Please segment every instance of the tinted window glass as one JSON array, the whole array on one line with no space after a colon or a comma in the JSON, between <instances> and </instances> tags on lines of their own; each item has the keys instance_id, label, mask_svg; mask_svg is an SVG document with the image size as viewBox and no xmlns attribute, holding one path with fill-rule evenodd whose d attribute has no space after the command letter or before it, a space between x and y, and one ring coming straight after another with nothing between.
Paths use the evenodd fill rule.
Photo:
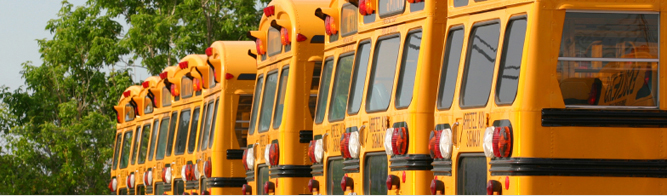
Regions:
<instances>
[{"instance_id":1,"label":"tinted window glass","mask_svg":"<svg viewBox=\"0 0 667 196\"><path fill-rule=\"evenodd\" d=\"M190 153L194 152L196 146L195 145L196 140L197 136L197 126L199 122L200 114L200 108L198 107L194 110L192 118L192 123L190 127L190 130L188 138L188 153Z\"/></svg>"},{"instance_id":2,"label":"tinted window glass","mask_svg":"<svg viewBox=\"0 0 667 196\"><path fill-rule=\"evenodd\" d=\"M157 138L157 137L159 130L159 120L156 119L153 124L153 128L150 145L149 160L153 160L153 158L156 146L155 145Z\"/></svg>"},{"instance_id":3,"label":"tinted window glass","mask_svg":"<svg viewBox=\"0 0 667 196\"><path fill-rule=\"evenodd\" d=\"M446 109L450 108L453 101L453 99L458 71L461 58L462 46L463 42L464 30L462 29L456 29L450 31L447 41L447 45L442 65L440 76L439 92L438 97L437 105L438 109Z\"/></svg>"},{"instance_id":4,"label":"tinted window glass","mask_svg":"<svg viewBox=\"0 0 667 196\"><path fill-rule=\"evenodd\" d=\"M178 111L177 113L176 111L172 113L171 118L172 119L170 124L169 127L169 134L167 142L166 153L167 156L170 156L172 152L174 142L176 127L178 120Z\"/></svg>"},{"instance_id":5,"label":"tinted window glass","mask_svg":"<svg viewBox=\"0 0 667 196\"><path fill-rule=\"evenodd\" d=\"M207 118L205 122L205 125L203 133L202 138L200 145L200 149L202 150L206 150L208 148L208 144L210 129L213 117L213 106L214 102L212 101L208 103L208 108L207 115L206 113Z\"/></svg>"},{"instance_id":6,"label":"tinted window glass","mask_svg":"<svg viewBox=\"0 0 667 196\"><path fill-rule=\"evenodd\" d=\"M178 125L178 134L177 136L175 146L176 144L176 150L175 154L182 154L185 152L187 140L188 133L188 129L190 125L191 117L191 111L189 110L183 110L180 115L180 121Z\"/></svg>"},{"instance_id":7,"label":"tinted window glass","mask_svg":"<svg viewBox=\"0 0 667 196\"><path fill-rule=\"evenodd\" d=\"M269 56L272 56L280 53L282 49L282 45L280 31L274 28L269 28L267 37L268 41L267 46L267 52Z\"/></svg>"},{"instance_id":8,"label":"tinted window glass","mask_svg":"<svg viewBox=\"0 0 667 196\"><path fill-rule=\"evenodd\" d=\"M166 145L167 141L168 131L170 120L169 118L163 118L160 124L160 128L158 141L156 155L156 160L161 160L164 158L165 154Z\"/></svg>"},{"instance_id":9,"label":"tinted window glass","mask_svg":"<svg viewBox=\"0 0 667 196\"><path fill-rule=\"evenodd\" d=\"M362 99L362 95L366 78L369 59L370 59L370 42L366 42L361 44L358 49L354 69L354 74L352 79L352 83L349 97L348 110L348 114L354 114L358 113L361 105Z\"/></svg>"},{"instance_id":10,"label":"tinted window glass","mask_svg":"<svg viewBox=\"0 0 667 196\"><path fill-rule=\"evenodd\" d=\"M205 125L207 121L208 117L208 105L211 105L208 103L204 103L203 115L202 122L199 126L200 126L199 130L198 137L199 138L197 144L200 147L196 149L198 151L202 149L203 149L202 146L203 132L205 132Z\"/></svg>"},{"instance_id":11,"label":"tinted window glass","mask_svg":"<svg viewBox=\"0 0 667 196\"><path fill-rule=\"evenodd\" d=\"M468 5L468 0L454 0L454 7L457 7L464 6Z\"/></svg>"},{"instance_id":12,"label":"tinted window glass","mask_svg":"<svg viewBox=\"0 0 667 196\"><path fill-rule=\"evenodd\" d=\"M377 10L381 18L390 16L402 13L405 7L405 2L407 1L397 0L378 0L378 10Z\"/></svg>"},{"instance_id":13,"label":"tinted window glass","mask_svg":"<svg viewBox=\"0 0 667 196\"><path fill-rule=\"evenodd\" d=\"M345 115L345 111L347 103L350 84L350 80L351 76L353 63L354 59L354 54L349 55L339 58L337 63L336 72L332 92L331 100L329 108L329 115L328 117L329 121L333 121L340 120L344 119Z\"/></svg>"},{"instance_id":14,"label":"tinted window glass","mask_svg":"<svg viewBox=\"0 0 667 196\"><path fill-rule=\"evenodd\" d=\"M123 135L119 133L118 135L117 133L116 139L114 155L113 162L113 168L116 169L118 164L119 154L119 152L121 145L120 145L122 140L121 135Z\"/></svg>"},{"instance_id":15,"label":"tinted window glass","mask_svg":"<svg viewBox=\"0 0 667 196\"><path fill-rule=\"evenodd\" d=\"M388 175L387 160L387 155L382 154L380 155L367 156L365 163L365 167L364 174L364 194L369 195L387 195L386 180Z\"/></svg>"},{"instance_id":16,"label":"tinted window glass","mask_svg":"<svg viewBox=\"0 0 667 196\"><path fill-rule=\"evenodd\" d=\"M141 140L140 136L142 135L141 132L141 127L137 125L134 137L135 139L132 150L131 157L131 163L133 166L136 162L136 158L138 153L139 142L140 144Z\"/></svg>"},{"instance_id":17,"label":"tinted window glass","mask_svg":"<svg viewBox=\"0 0 667 196\"><path fill-rule=\"evenodd\" d=\"M143 164L145 162L146 158L146 154L149 142L149 140L151 133L151 124L147 124L145 125L144 125L142 134L141 139L141 146L139 152L138 158L139 160L139 164Z\"/></svg>"},{"instance_id":18,"label":"tinted window glass","mask_svg":"<svg viewBox=\"0 0 667 196\"><path fill-rule=\"evenodd\" d=\"M661 21L659 13L591 13L569 12L565 14L559 57L556 70L564 104L568 106L589 106L622 107L626 106L655 108L658 104L659 58L660 25Z\"/></svg>"},{"instance_id":19,"label":"tinted window glass","mask_svg":"<svg viewBox=\"0 0 667 196\"><path fill-rule=\"evenodd\" d=\"M391 94L393 89L394 79L400 44L400 36L396 36L390 38L381 40L377 43L372 65L371 76L369 80L369 88L367 93L366 110L370 112L375 111L385 110L388 108L391 98Z\"/></svg>"},{"instance_id":20,"label":"tinted window glass","mask_svg":"<svg viewBox=\"0 0 667 196\"><path fill-rule=\"evenodd\" d=\"M341 20L340 25L340 34L343 36L347 36L352 34L357 31L358 23L358 11L357 7L351 4L347 4L342 7L341 12L341 17L340 15Z\"/></svg>"},{"instance_id":21,"label":"tinted window glass","mask_svg":"<svg viewBox=\"0 0 667 196\"><path fill-rule=\"evenodd\" d=\"M239 95L239 102L236 114L235 133L239 146L243 147L247 146L247 130L249 126L249 122L252 103L252 95Z\"/></svg>"},{"instance_id":22,"label":"tinted window glass","mask_svg":"<svg viewBox=\"0 0 667 196\"><path fill-rule=\"evenodd\" d=\"M162 106L167 106L171 105L171 94L170 90L166 87L164 87L162 91Z\"/></svg>"},{"instance_id":23,"label":"tinted window glass","mask_svg":"<svg viewBox=\"0 0 667 196\"><path fill-rule=\"evenodd\" d=\"M311 85L311 91L314 90L317 92L319 86L322 64L321 62L315 62L312 76ZM317 99L317 93L310 93L308 104L309 108L309 111L311 119L314 119L316 105Z\"/></svg>"},{"instance_id":24,"label":"tinted window glass","mask_svg":"<svg viewBox=\"0 0 667 196\"><path fill-rule=\"evenodd\" d=\"M253 134L255 130L256 121L257 117L257 110L258 112L260 98L261 92L263 85L263 77L260 76L257 81L256 84L255 93L254 91L252 110L250 123L249 132L251 134Z\"/></svg>"},{"instance_id":25,"label":"tinted window glass","mask_svg":"<svg viewBox=\"0 0 667 196\"><path fill-rule=\"evenodd\" d=\"M262 98L262 105L259 122L259 132L264 132L269 130L271 120L271 116L274 102L277 84L278 74L277 72L267 75L266 86L263 91Z\"/></svg>"},{"instance_id":26,"label":"tinted window glass","mask_svg":"<svg viewBox=\"0 0 667 196\"><path fill-rule=\"evenodd\" d=\"M340 188L341 180L345 173L343 171L343 159L337 159L333 160L330 160L328 165L327 168L327 186L326 194L333 195L344 195L344 191Z\"/></svg>"},{"instance_id":27,"label":"tinted window glass","mask_svg":"<svg viewBox=\"0 0 667 196\"><path fill-rule=\"evenodd\" d=\"M396 108L403 108L409 106L413 96L413 88L415 83L415 79L418 62L419 58L420 48L422 37L422 32L416 32L408 34L403 51L403 55L402 60L401 69L399 73L399 82L397 88L395 106L396 104Z\"/></svg>"},{"instance_id":28,"label":"tinted window glass","mask_svg":"<svg viewBox=\"0 0 667 196\"><path fill-rule=\"evenodd\" d=\"M127 167L129 162L130 154L130 150L132 142L132 137L133 131L129 131L125 133L124 132L124 136L122 150L122 155L120 158L120 168L122 169Z\"/></svg>"},{"instance_id":29,"label":"tinted window glass","mask_svg":"<svg viewBox=\"0 0 667 196\"><path fill-rule=\"evenodd\" d=\"M193 94L193 83L192 79L186 76L184 76L181 81L181 89L180 96L183 98L187 98L192 96Z\"/></svg>"},{"instance_id":30,"label":"tinted window glass","mask_svg":"<svg viewBox=\"0 0 667 196\"><path fill-rule=\"evenodd\" d=\"M461 97L461 107L482 107L486 105L490 94L491 87L498 46L499 34L499 29L500 25L496 23L473 27L470 39L470 44L467 53L466 65L463 82Z\"/></svg>"},{"instance_id":31,"label":"tinted window glass","mask_svg":"<svg viewBox=\"0 0 667 196\"><path fill-rule=\"evenodd\" d=\"M153 112L154 108L153 102L152 99L150 99L147 95L144 99L145 109L144 107L144 112L145 114L149 114Z\"/></svg>"},{"instance_id":32,"label":"tinted window glass","mask_svg":"<svg viewBox=\"0 0 667 196\"><path fill-rule=\"evenodd\" d=\"M284 69L280 77L279 89L278 94L278 98L274 113L273 127L274 129L278 129L280 127L282 120L285 97L285 93L289 74L289 69Z\"/></svg>"},{"instance_id":33,"label":"tinted window glass","mask_svg":"<svg viewBox=\"0 0 667 196\"><path fill-rule=\"evenodd\" d=\"M208 144L209 148L211 148L213 144L214 137L217 123L216 118L217 118L219 102L219 100L218 98L215 102L215 109L214 109L212 121L211 126L210 135Z\"/></svg>"},{"instance_id":34,"label":"tinted window glass","mask_svg":"<svg viewBox=\"0 0 667 196\"><path fill-rule=\"evenodd\" d=\"M320 123L323 121L325 112L325 108L327 105L328 94L330 85L331 77L333 66L333 59L329 59L327 60L326 60L324 65L324 69L322 73L322 77L318 94L318 98L316 112L315 121L316 123Z\"/></svg>"},{"instance_id":35,"label":"tinted window glass","mask_svg":"<svg viewBox=\"0 0 667 196\"><path fill-rule=\"evenodd\" d=\"M523 48L525 40L525 35L527 22L525 18L523 19L513 20L509 22L505 35L504 44L498 75L496 91L496 103L501 104L511 104L514 100L516 96L520 71Z\"/></svg>"}]
</instances>

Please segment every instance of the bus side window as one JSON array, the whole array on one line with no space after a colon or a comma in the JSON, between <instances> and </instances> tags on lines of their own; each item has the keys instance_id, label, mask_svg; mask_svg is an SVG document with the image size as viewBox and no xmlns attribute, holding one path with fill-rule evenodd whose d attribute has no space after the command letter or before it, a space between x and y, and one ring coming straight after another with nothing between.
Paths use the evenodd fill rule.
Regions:
<instances>
[{"instance_id":1,"label":"bus side window","mask_svg":"<svg viewBox=\"0 0 667 196\"><path fill-rule=\"evenodd\" d=\"M461 58L462 49L464 33L463 27L457 27L450 30L446 44L445 53L443 59L440 76L440 81L438 93L437 104L437 108L441 110L450 108L452 104L453 100L459 67L459 65Z\"/></svg>"},{"instance_id":2,"label":"bus side window","mask_svg":"<svg viewBox=\"0 0 667 196\"><path fill-rule=\"evenodd\" d=\"M123 134L119 133L118 133L116 137L115 148L113 162L113 169L116 169L118 164L119 154L119 152L121 145L120 145L122 140L121 135Z\"/></svg>"},{"instance_id":3,"label":"bus side window","mask_svg":"<svg viewBox=\"0 0 667 196\"><path fill-rule=\"evenodd\" d=\"M319 87L320 77L322 66L322 62L319 61L314 63L314 67L312 76L311 85L311 89L310 87L311 92L308 103L309 105L309 110L311 119L314 119L317 99L317 93L316 93ZM315 91L315 93L312 92Z\"/></svg>"},{"instance_id":4,"label":"bus side window","mask_svg":"<svg viewBox=\"0 0 667 196\"><path fill-rule=\"evenodd\" d=\"M466 64L464 69L463 80L461 91L460 105L463 107L483 107L487 104L489 97L492 83L494 67L495 67L496 57L499 41L500 27L499 23L491 23L473 27L469 42L469 46L467 50L467 55Z\"/></svg>"},{"instance_id":5,"label":"bus side window","mask_svg":"<svg viewBox=\"0 0 667 196\"><path fill-rule=\"evenodd\" d=\"M142 134L141 138L141 142L139 152L139 164L141 164L145 163L147 156L146 158L146 154L150 137L151 135L151 125L150 123L146 123L148 124L144 125Z\"/></svg>"},{"instance_id":6,"label":"bus side window","mask_svg":"<svg viewBox=\"0 0 667 196\"><path fill-rule=\"evenodd\" d=\"M333 66L333 58L330 58L325 61L324 68L322 72L320 87L318 91L318 99L317 103L315 119L315 123L320 123L323 121L325 112L325 106L327 106L328 96Z\"/></svg>"},{"instance_id":7,"label":"bus side window","mask_svg":"<svg viewBox=\"0 0 667 196\"><path fill-rule=\"evenodd\" d=\"M122 155L120 158L120 168L122 169L127 167L129 162L130 154L130 150L132 142L132 137L133 131L131 130L126 132L125 131L124 135L122 151Z\"/></svg>"},{"instance_id":8,"label":"bus side window","mask_svg":"<svg viewBox=\"0 0 667 196\"><path fill-rule=\"evenodd\" d=\"M134 139L135 137L135 139L132 150L131 157L131 163L133 166L136 162L136 159L138 155L138 150L139 144L141 141L141 130L142 132L141 126L137 126L136 129Z\"/></svg>"},{"instance_id":9,"label":"bus side window","mask_svg":"<svg viewBox=\"0 0 667 196\"><path fill-rule=\"evenodd\" d=\"M235 132L238 143L240 147L247 147L247 130L249 126L250 115L252 104L252 95L239 95L239 101L237 107L235 128Z\"/></svg>"},{"instance_id":10,"label":"bus side window","mask_svg":"<svg viewBox=\"0 0 667 196\"><path fill-rule=\"evenodd\" d=\"M186 149L187 138L191 120L191 111L190 109L186 109L181 111L180 117L180 121L178 124L178 130L175 143L176 148L175 149L175 155L179 155L184 153Z\"/></svg>"},{"instance_id":11,"label":"bus side window","mask_svg":"<svg viewBox=\"0 0 667 196\"><path fill-rule=\"evenodd\" d=\"M415 82L415 78L419 59L420 48L422 39L422 33L420 29L418 32L413 32L408 35L404 45L402 61L401 66L395 98L395 108L407 108L410 104L412 100L413 94L413 90Z\"/></svg>"},{"instance_id":12,"label":"bus side window","mask_svg":"<svg viewBox=\"0 0 667 196\"><path fill-rule=\"evenodd\" d=\"M206 124L208 117L208 105L211 105L208 103L204 103L204 105L202 121L200 124L199 132L198 135L198 139L199 137L197 144L200 147L196 147L197 151L203 150L202 145L202 141Z\"/></svg>"},{"instance_id":13,"label":"bus side window","mask_svg":"<svg viewBox=\"0 0 667 196\"><path fill-rule=\"evenodd\" d=\"M156 119L153 124L153 130L150 143L150 148L148 158L149 161L152 161L154 156L154 154L156 147L155 145L157 138L159 130L159 119Z\"/></svg>"},{"instance_id":14,"label":"bus side window","mask_svg":"<svg viewBox=\"0 0 667 196\"><path fill-rule=\"evenodd\" d=\"M218 98L215 102L215 107L212 120L210 133L208 145L209 148L212 148L214 135L215 135L215 131L217 122L216 120L218 112L219 104L220 104L219 102L220 98Z\"/></svg>"},{"instance_id":15,"label":"bus side window","mask_svg":"<svg viewBox=\"0 0 667 196\"><path fill-rule=\"evenodd\" d=\"M197 136L197 126L199 122L200 112L200 107L196 107L193 113L192 119L192 123L190 127L188 139L188 153L190 153L194 152L195 148L195 144Z\"/></svg>"},{"instance_id":16,"label":"bus side window","mask_svg":"<svg viewBox=\"0 0 667 196\"><path fill-rule=\"evenodd\" d=\"M169 126L169 133L167 141L166 152L166 156L171 156L173 148L174 141L176 128L178 120L178 111L174 111L171 116L171 122Z\"/></svg>"},{"instance_id":17,"label":"bus side window","mask_svg":"<svg viewBox=\"0 0 667 196\"><path fill-rule=\"evenodd\" d=\"M519 19L511 20L508 24L505 35L504 43L496 85L496 103L499 105L504 104L509 105L513 103L517 94L523 50L527 25L526 18L521 18Z\"/></svg>"},{"instance_id":18,"label":"bus side window","mask_svg":"<svg viewBox=\"0 0 667 196\"><path fill-rule=\"evenodd\" d=\"M170 118L166 117L161 120L160 127L159 135L156 154L156 160L162 160L164 157L166 152L166 148L168 132L170 122Z\"/></svg>"},{"instance_id":19,"label":"bus side window","mask_svg":"<svg viewBox=\"0 0 667 196\"><path fill-rule=\"evenodd\" d=\"M351 84L347 111L349 115L357 114L360 109L365 82L368 69L368 65L370 58L370 52L371 42L367 41L359 45L356 56L356 59L354 67L354 71Z\"/></svg>"}]
</instances>

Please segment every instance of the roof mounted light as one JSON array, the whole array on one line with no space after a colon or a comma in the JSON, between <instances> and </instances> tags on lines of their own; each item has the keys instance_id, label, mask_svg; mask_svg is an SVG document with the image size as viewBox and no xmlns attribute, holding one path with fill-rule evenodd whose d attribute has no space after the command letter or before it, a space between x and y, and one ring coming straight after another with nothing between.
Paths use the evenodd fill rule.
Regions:
<instances>
[{"instance_id":1,"label":"roof mounted light","mask_svg":"<svg viewBox=\"0 0 667 196\"><path fill-rule=\"evenodd\" d=\"M180 61L179 66L181 69L185 69L188 68L188 61L183 61L185 62L181 62Z\"/></svg>"},{"instance_id":2,"label":"roof mounted light","mask_svg":"<svg viewBox=\"0 0 667 196\"><path fill-rule=\"evenodd\" d=\"M205 54L208 56L212 56L213 50L212 52L213 48L212 47L208 47L205 51Z\"/></svg>"},{"instance_id":3,"label":"roof mounted light","mask_svg":"<svg viewBox=\"0 0 667 196\"><path fill-rule=\"evenodd\" d=\"M266 17L273 16L275 13L275 6L273 5L269 6L267 6L267 7L263 9L264 14Z\"/></svg>"}]
</instances>

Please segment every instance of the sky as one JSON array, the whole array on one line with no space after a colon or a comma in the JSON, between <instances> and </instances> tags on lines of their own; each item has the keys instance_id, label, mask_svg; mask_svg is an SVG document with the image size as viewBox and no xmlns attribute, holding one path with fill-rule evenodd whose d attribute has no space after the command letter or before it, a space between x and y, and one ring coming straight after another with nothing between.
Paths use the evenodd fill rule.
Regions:
<instances>
[{"instance_id":1,"label":"sky","mask_svg":"<svg viewBox=\"0 0 667 196\"><path fill-rule=\"evenodd\" d=\"M24 80L21 77L20 72L22 68L22 63L29 61L34 65L42 65L42 60L40 57L39 49L36 39L51 39L52 35L49 31L45 30L46 25L49 20L57 17L57 14L61 7L61 0L0 0L0 57L3 61L0 65L0 86L4 85L13 90L24 84ZM142 68L134 68L133 81L140 82L150 76L146 70ZM80 6L85 4L86 0L67 0L75 6ZM127 24L122 23L126 30Z\"/></svg>"}]
</instances>

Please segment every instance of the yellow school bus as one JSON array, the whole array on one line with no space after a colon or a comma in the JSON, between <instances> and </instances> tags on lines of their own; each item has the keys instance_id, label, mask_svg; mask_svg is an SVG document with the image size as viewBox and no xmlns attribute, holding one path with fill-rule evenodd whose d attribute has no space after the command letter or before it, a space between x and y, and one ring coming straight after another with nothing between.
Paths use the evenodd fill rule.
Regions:
<instances>
[{"instance_id":1,"label":"yellow school bus","mask_svg":"<svg viewBox=\"0 0 667 196\"><path fill-rule=\"evenodd\" d=\"M169 160L165 160L167 139L169 131L169 126L171 121L170 114L171 116L172 97L171 84L167 82L169 77L174 75L181 69L177 66L171 66L166 68L159 75L160 79L150 90L155 107L153 113L154 118L151 136L150 147L148 155L148 159L146 164L152 166L146 175L146 187L152 187L147 189L147 193L152 190L152 194L161 195L167 191L171 190L171 184L167 183L166 177L170 177L172 171L167 171L165 164ZM168 182L172 182L170 178Z\"/></svg>"},{"instance_id":2,"label":"yellow school bus","mask_svg":"<svg viewBox=\"0 0 667 196\"><path fill-rule=\"evenodd\" d=\"M154 112L155 108L153 99L153 95L150 94L150 89L155 87L160 80L160 76L153 76L147 78L142 84L142 88L137 95L132 97L130 104L135 106L137 115L135 119L135 139L131 156L131 163L134 169L130 169L130 183L126 186L130 189L129 194L144 195L149 194L153 194L153 190L151 186L147 186L147 182L149 179L147 174L152 170L153 165L146 161L152 131L154 116Z\"/></svg>"},{"instance_id":3,"label":"yellow school bus","mask_svg":"<svg viewBox=\"0 0 667 196\"><path fill-rule=\"evenodd\" d=\"M166 182L164 194L180 195L185 193L186 183L191 182L190 184L197 183L193 175L194 171L193 163L185 160L192 160L194 156L195 146L195 139L198 126L201 118L202 84L200 79L193 77L192 69L200 65L206 65L206 56L202 55L188 55L179 61L178 68L173 75L169 75L165 81L170 87L172 97L169 131L167 136L165 152L166 156L163 161L164 166L163 172L169 172L163 175ZM171 186L170 190L166 186ZM194 189L191 184L191 189Z\"/></svg>"},{"instance_id":4,"label":"yellow school bus","mask_svg":"<svg viewBox=\"0 0 667 196\"><path fill-rule=\"evenodd\" d=\"M315 138L323 138L314 142L313 154L315 158L325 155L321 163L326 170L322 169L325 177L318 185L327 190L319 193L334 194L429 194L429 183L433 178L430 153L426 144L433 126L433 103L437 85L432 80L437 77L441 52L447 2L410 0L367 0L336 3L335 8L322 9L316 15L324 20L328 37L325 48L324 63L315 119L315 130L321 130ZM317 150L319 142L323 150ZM353 16L352 11L360 13ZM444 17L436 17L439 13Z\"/></svg>"},{"instance_id":5,"label":"yellow school bus","mask_svg":"<svg viewBox=\"0 0 667 196\"><path fill-rule=\"evenodd\" d=\"M112 160L111 175L111 179L109 184L109 188L112 194L128 194L131 188L127 186L131 177L133 167L131 167L130 162L133 142L135 119L137 115L135 105L132 104L132 97L137 96L142 88L136 85L128 87L124 92L117 106L114 106L114 110L117 115L117 129L115 138L114 156Z\"/></svg>"},{"instance_id":6,"label":"yellow school bus","mask_svg":"<svg viewBox=\"0 0 667 196\"><path fill-rule=\"evenodd\" d=\"M447 30L435 110L435 125L429 145L438 158L433 162L436 178L431 182L436 194L666 194L664 169L667 153L660 147L667 139L664 133L667 104L658 101L667 91L658 92L660 76L659 63L665 50L660 47L658 40L665 37L659 29L667 5L658 1L629 1L549 0L545 1L505 0L473 1L456 0L448 1Z\"/></svg>"},{"instance_id":7,"label":"yellow school bus","mask_svg":"<svg viewBox=\"0 0 667 196\"><path fill-rule=\"evenodd\" d=\"M308 194L307 185L308 181L311 177L311 163L306 156L308 144L312 139L312 117L319 78L319 68L321 64L324 38L323 25L319 19L311 17L317 8L325 6L329 3L323 0L287 0L283 1L271 1L263 11L258 30L249 33L256 43L256 53L249 54L257 59L257 76L248 135L248 145L245 158L247 165L251 166L246 173L247 184L242 187L243 193L262 194Z\"/></svg>"},{"instance_id":8,"label":"yellow school bus","mask_svg":"<svg viewBox=\"0 0 667 196\"><path fill-rule=\"evenodd\" d=\"M199 182L197 186L199 194L210 194L214 195L231 194L242 195L241 187L246 183L244 167L242 162L243 150L247 145L246 140L252 102L253 89L256 73L256 61L246 53L256 46L252 41L216 41L206 51L208 63L199 65L195 68L198 74L192 74L202 80L204 89L202 107L202 118L199 131L198 147L194 159L190 160L195 164L195 176Z\"/></svg>"}]
</instances>

